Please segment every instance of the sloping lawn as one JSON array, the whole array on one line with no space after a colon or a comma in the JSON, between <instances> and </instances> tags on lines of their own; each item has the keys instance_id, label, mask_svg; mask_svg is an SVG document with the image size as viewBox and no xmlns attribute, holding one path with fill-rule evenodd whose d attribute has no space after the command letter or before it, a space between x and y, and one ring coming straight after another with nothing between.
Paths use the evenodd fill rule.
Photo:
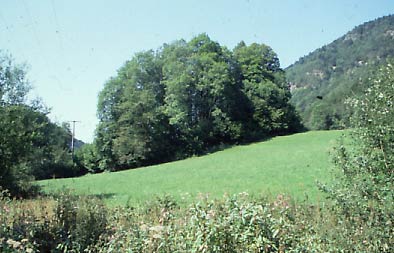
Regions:
<instances>
[{"instance_id":1,"label":"sloping lawn","mask_svg":"<svg viewBox=\"0 0 394 253\"><path fill-rule=\"evenodd\" d=\"M78 178L45 180L39 182L46 193L54 193L67 188L78 194L96 195L101 196L111 205L120 205L141 203L154 197L168 194L180 201L189 202L200 196L220 197L226 194L232 194L244 192L254 195L259 195L263 194L273 198L282 193L291 195L293 199L299 200L304 199L307 194L310 201L317 201L323 197L316 186L316 180L327 182L332 178L329 152L334 145L336 140L342 133L341 131L312 131L293 135L276 137L270 140L243 146L238 146L214 153L199 157L193 157L185 160L119 172L88 175Z\"/></svg>"}]
</instances>

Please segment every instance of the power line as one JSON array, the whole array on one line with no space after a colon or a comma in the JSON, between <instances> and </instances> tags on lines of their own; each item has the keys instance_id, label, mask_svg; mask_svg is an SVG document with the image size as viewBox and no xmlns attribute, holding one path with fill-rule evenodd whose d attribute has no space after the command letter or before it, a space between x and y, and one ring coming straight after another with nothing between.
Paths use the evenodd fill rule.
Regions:
<instances>
[{"instance_id":1,"label":"power line","mask_svg":"<svg viewBox=\"0 0 394 253\"><path fill-rule=\"evenodd\" d=\"M8 33L8 42L13 44L16 48L19 54L20 53L22 55L22 59L26 59L25 54L24 56L23 50L20 49L19 41L10 38L12 33L12 31L10 29L11 27L6 20L4 15L3 15L1 11L0 12L0 19L1 21L4 25L5 29Z\"/></svg>"},{"instance_id":2,"label":"power line","mask_svg":"<svg viewBox=\"0 0 394 253\"><path fill-rule=\"evenodd\" d=\"M5 19L1 12L0 13L0 18L3 23L4 23L5 27L5 28L8 32L9 30L10 32L8 24Z\"/></svg>"},{"instance_id":3,"label":"power line","mask_svg":"<svg viewBox=\"0 0 394 253\"><path fill-rule=\"evenodd\" d=\"M40 39L35 28L35 26L34 21L29 8L25 1L26 0L20 0L24 8L28 18L30 20L31 28L30 25L27 26L34 38L38 49L40 53L41 51L41 56L48 71L52 68L52 75L55 76L55 81L57 81L60 88L60 89L65 90L66 88L64 87L66 87L61 80L57 78L53 70L54 70L53 65L54 64L50 65L45 53L44 47L43 47Z\"/></svg>"},{"instance_id":4,"label":"power line","mask_svg":"<svg viewBox=\"0 0 394 253\"><path fill-rule=\"evenodd\" d=\"M64 56L64 51L63 46L62 37L60 29L60 24L59 26L58 18L54 2L54 0L51 0L51 2L53 14L54 19L56 27L56 31L57 37L59 44L62 56Z\"/></svg>"},{"instance_id":5,"label":"power line","mask_svg":"<svg viewBox=\"0 0 394 253\"><path fill-rule=\"evenodd\" d=\"M43 49L41 42L34 27L34 24L32 16L28 7L24 0L21 0L22 3L24 7L28 17L30 21L31 27L31 33L32 33L38 47L38 49L42 52L44 52ZM44 57L46 63L49 67L48 61ZM29 27L30 30L30 26L26 26Z\"/></svg>"},{"instance_id":6,"label":"power line","mask_svg":"<svg viewBox=\"0 0 394 253\"><path fill-rule=\"evenodd\" d=\"M68 59L67 54L65 54L64 46L63 41L63 35L62 35L64 30L62 30L60 25L59 24L59 20L56 9L54 0L51 0L51 2L53 17L54 20L56 37L59 45L60 51L59 49L59 54L64 63L68 64ZM65 91L68 92L72 92L72 90L67 86L63 86L63 83L56 77L54 78L61 84L61 88ZM69 70L69 67L66 69ZM75 78L77 75L73 78L75 79Z\"/></svg>"}]
</instances>

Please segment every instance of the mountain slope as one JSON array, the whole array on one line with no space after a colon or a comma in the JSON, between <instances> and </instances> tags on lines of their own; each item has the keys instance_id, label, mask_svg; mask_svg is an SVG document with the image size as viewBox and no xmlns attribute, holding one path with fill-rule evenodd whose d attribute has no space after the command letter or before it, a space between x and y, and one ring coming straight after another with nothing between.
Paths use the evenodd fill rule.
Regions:
<instances>
[{"instance_id":1,"label":"mountain slope","mask_svg":"<svg viewBox=\"0 0 394 253\"><path fill-rule=\"evenodd\" d=\"M360 95L368 84L368 77L388 58L394 56L394 15L390 15L368 22L356 27L351 31L329 44L318 49L306 56L301 58L295 63L286 69L287 78L290 83L293 95L291 102L294 104L301 115L304 123L308 128L315 129L331 129L339 128L345 124L350 112L345 109L344 102L347 97Z\"/></svg>"}]
</instances>

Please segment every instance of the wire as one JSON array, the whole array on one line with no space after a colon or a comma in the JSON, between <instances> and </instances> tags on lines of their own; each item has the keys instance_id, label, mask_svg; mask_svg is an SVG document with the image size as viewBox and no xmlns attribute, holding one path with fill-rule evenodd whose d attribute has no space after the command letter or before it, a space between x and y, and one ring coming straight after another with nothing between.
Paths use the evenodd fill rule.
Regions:
<instances>
[{"instance_id":1,"label":"wire","mask_svg":"<svg viewBox=\"0 0 394 253\"><path fill-rule=\"evenodd\" d=\"M51 0L51 3L54 21L56 27L56 31L57 39L59 44L60 50L60 54L62 59L66 59L67 55L64 54L65 50L64 52L63 35L63 30L62 30L60 25L59 24L59 19L57 14L56 7L54 0ZM78 79L81 75L81 73L85 73L88 68L88 66L85 66L83 70L79 71L79 75L78 73L75 73L72 77L73 81L74 80ZM67 70L69 70L72 68L68 67ZM67 89L67 91L72 91L69 89Z\"/></svg>"},{"instance_id":2,"label":"wire","mask_svg":"<svg viewBox=\"0 0 394 253\"><path fill-rule=\"evenodd\" d=\"M26 59L25 54L24 56L23 50L20 50L19 42L16 41L18 40L12 40L10 37L12 36L8 36L8 41L9 43L14 45L19 53L20 53L23 59ZM0 19L3 24L9 35L13 34L12 33L10 29L10 27L4 16L0 10Z\"/></svg>"},{"instance_id":3,"label":"wire","mask_svg":"<svg viewBox=\"0 0 394 253\"><path fill-rule=\"evenodd\" d=\"M35 40L37 45L38 45L38 50L39 48L40 52L44 52L41 42L39 38L35 29L33 19L29 9L27 5L24 0L20 0L22 3L24 7L28 17L30 21L31 27L31 30L30 27L30 26L28 26ZM45 57L43 57L46 62L47 66L49 66L48 62Z\"/></svg>"},{"instance_id":4,"label":"wire","mask_svg":"<svg viewBox=\"0 0 394 253\"><path fill-rule=\"evenodd\" d=\"M61 51L62 56L64 56L64 51L62 35L60 28L59 21L58 23L58 18L54 2L54 0L51 0L51 2L53 14L54 19L56 27L56 32L57 36Z\"/></svg>"},{"instance_id":5,"label":"wire","mask_svg":"<svg viewBox=\"0 0 394 253\"><path fill-rule=\"evenodd\" d=\"M26 0L20 0L25 10L30 21L31 27L30 26L26 26L29 27L31 34L33 34L33 36L36 42L39 52L41 52L40 56L42 57L46 66L47 71L48 70L52 69L46 56L45 53L44 47L43 47L36 30L34 24L32 16L28 6L25 1ZM66 90L66 86L63 83L54 73L54 71L53 70L51 74L55 77L54 80L58 83L57 86L60 87L61 90Z\"/></svg>"}]
</instances>

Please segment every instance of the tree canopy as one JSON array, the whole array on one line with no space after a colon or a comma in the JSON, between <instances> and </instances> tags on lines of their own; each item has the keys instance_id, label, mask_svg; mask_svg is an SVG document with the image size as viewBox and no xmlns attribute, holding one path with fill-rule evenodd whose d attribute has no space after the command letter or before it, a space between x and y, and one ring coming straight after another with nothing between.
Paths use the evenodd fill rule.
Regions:
<instances>
[{"instance_id":1,"label":"tree canopy","mask_svg":"<svg viewBox=\"0 0 394 253\"><path fill-rule=\"evenodd\" d=\"M216 145L255 140L273 135L291 133L299 130L301 126L294 109L289 103L290 95L283 71L280 67L278 58L271 48L263 44L253 44L249 46L242 42L232 51L211 40L206 34L201 34L189 41L181 40L164 45L156 51L152 50L138 53L120 68L117 75L109 80L99 95L98 114L100 122L96 131L95 150L99 170L116 170L177 159L194 154L198 154Z\"/></svg>"},{"instance_id":2,"label":"tree canopy","mask_svg":"<svg viewBox=\"0 0 394 253\"><path fill-rule=\"evenodd\" d=\"M30 89L29 83L26 77L26 70L24 66L14 64L11 57L0 52L0 154L0 188L9 190L11 194L27 195L33 190L32 185L29 183L34 179L40 179L49 178L54 176L58 177L71 176L77 175L73 163L69 150L69 139L71 139L70 132L66 126L59 126L51 122L47 116L48 111L40 102L36 101L28 102L27 95Z\"/></svg>"}]
</instances>

